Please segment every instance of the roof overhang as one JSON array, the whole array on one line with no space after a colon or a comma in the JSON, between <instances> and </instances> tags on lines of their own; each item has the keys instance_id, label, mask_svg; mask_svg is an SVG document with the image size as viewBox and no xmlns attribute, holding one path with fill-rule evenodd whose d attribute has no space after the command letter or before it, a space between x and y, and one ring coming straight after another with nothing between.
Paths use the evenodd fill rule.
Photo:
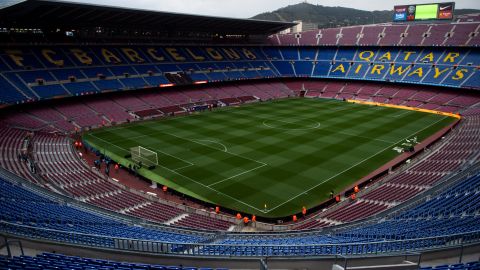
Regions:
<instances>
[{"instance_id":1,"label":"roof overhang","mask_svg":"<svg viewBox=\"0 0 480 270\"><path fill-rule=\"evenodd\" d=\"M84 28L99 27L134 30L184 31L195 32L203 32L223 34L236 34L267 35L272 34L293 26L296 23L243 19L238 19L196 15L175 13L107 6L70 2L50 0L25 0L25 1L0 9L0 26L24 28L52 28L57 27L77 29Z\"/></svg>"}]
</instances>

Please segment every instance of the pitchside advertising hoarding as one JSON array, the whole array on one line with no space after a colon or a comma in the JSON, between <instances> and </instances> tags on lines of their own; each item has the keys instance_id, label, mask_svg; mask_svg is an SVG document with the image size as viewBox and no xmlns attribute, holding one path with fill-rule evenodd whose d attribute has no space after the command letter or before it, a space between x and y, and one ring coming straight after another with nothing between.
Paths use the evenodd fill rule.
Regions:
<instances>
[{"instance_id":1,"label":"pitchside advertising hoarding","mask_svg":"<svg viewBox=\"0 0 480 270\"><path fill-rule=\"evenodd\" d=\"M426 4L410 5L402 5L394 7L394 15L393 20L396 22L408 21L435 20L452 20L454 12L454 2L449 2L447 3Z\"/></svg>"}]
</instances>

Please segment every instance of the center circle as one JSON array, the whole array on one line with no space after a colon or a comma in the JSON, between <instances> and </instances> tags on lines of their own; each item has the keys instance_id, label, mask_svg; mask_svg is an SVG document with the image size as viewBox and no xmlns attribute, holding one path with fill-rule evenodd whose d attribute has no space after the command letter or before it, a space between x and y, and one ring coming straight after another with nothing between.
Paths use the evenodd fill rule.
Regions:
<instances>
[{"instance_id":1,"label":"center circle","mask_svg":"<svg viewBox=\"0 0 480 270\"><path fill-rule=\"evenodd\" d=\"M288 131L288 130L293 131L309 130L316 129L320 127L320 123L316 121L310 120L298 120L292 121L287 119L285 120L278 120L270 119L268 120L264 120L262 124L265 126L269 128Z\"/></svg>"}]
</instances>

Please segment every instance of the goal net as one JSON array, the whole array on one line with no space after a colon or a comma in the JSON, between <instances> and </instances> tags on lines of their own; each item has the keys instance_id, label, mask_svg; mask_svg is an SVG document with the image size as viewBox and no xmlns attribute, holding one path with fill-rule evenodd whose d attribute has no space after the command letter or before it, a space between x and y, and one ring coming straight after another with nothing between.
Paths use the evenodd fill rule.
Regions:
<instances>
[{"instance_id":1,"label":"goal net","mask_svg":"<svg viewBox=\"0 0 480 270\"><path fill-rule=\"evenodd\" d=\"M151 166L158 165L158 157L156 152L150 150L140 146L136 146L138 147L133 147L130 149L131 155L132 160L136 162L137 163L150 167Z\"/></svg>"}]
</instances>

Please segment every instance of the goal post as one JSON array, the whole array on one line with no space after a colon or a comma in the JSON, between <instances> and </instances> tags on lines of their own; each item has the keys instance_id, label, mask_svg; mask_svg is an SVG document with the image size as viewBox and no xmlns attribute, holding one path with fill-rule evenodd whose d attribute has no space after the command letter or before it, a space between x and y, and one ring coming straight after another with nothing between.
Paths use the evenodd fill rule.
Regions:
<instances>
[{"instance_id":1,"label":"goal post","mask_svg":"<svg viewBox=\"0 0 480 270\"><path fill-rule=\"evenodd\" d=\"M158 165L158 157L157 153L141 146L131 147L130 150L132 160L143 165L148 166L146 167L154 166Z\"/></svg>"}]
</instances>

